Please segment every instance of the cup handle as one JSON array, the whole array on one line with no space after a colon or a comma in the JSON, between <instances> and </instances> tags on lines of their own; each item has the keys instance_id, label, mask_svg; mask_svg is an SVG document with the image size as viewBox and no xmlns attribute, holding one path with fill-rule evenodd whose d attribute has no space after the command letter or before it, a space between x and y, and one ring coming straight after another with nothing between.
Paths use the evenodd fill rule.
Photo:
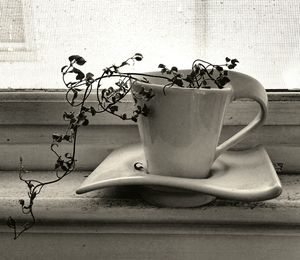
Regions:
<instances>
[{"instance_id":1,"label":"cup handle","mask_svg":"<svg viewBox=\"0 0 300 260\"><path fill-rule=\"evenodd\" d=\"M216 150L215 159L221 154L233 146L240 142L249 135L252 131L261 126L265 122L267 114L268 108L268 99L267 94L264 88L259 81L245 74L237 72L229 71L228 75L231 80L229 84L231 84L233 91L233 96L232 101L243 98L249 98L254 100L258 102L260 106L260 110L254 119L245 127L228 139L218 146L217 146Z\"/></svg>"}]
</instances>

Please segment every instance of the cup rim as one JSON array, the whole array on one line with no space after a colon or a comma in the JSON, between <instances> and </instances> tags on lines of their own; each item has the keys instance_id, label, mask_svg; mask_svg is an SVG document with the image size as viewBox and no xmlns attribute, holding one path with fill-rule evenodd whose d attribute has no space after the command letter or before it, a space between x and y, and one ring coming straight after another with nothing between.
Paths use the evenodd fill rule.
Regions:
<instances>
[{"instance_id":1,"label":"cup rim","mask_svg":"<svg viewBox=\"0 0 300 260\"><path fill-rule=\"evenodd\" d=\"M221 88L216 87L214 88L194 88L180 87L176 85L166 89L168 90L165 91L176 91L174 90L181 91L185 91L209 92L228 92L232 91L232 86L230 82L228 82ZM137 84L141 85L145 87L150 87L153 89L155 89L159 90L163 89L164 85L160 84L150 83L148 83L140 81L135 81L132 86L135 87L133 86Z\"/></svg>"},{"instance_id":2,"label":"cup rim","mask_svg":"<svg viewBox=\"0 0 300 260\"><path fill-rule=\"evenodd\" d=\"M230 81L223 86L223 88L218 88L217 86L212 88L193 88L181 87L177 85L173 85L172 87L168 88L168 91L172 89L179 89L183 91L197 91L214 92L218 92L222 91L223 92L227 90L231 90L232 86ZM135 84L138 84L150 87L149 86L159 89L163 88L164 86L163 84L149 83L138 80L139 81L135 81ZM157 70L158 71L143 72L143 74L153 75L155 75L159 76L163 74L161 72ZM192 70L190 69L181 69L177 72L181 73L182 72L187 72ZM147 76L144 77L147 78ZM151 77L152 76L148 77L151 78ZM165 79L166 81L168 80L166 79Z\"/></svg>"}]
</instances>

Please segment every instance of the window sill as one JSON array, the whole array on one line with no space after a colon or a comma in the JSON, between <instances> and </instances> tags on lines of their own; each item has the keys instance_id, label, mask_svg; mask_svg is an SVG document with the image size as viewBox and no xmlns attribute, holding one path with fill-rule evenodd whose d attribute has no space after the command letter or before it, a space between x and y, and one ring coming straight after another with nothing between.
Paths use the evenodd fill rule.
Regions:
<instances>
[{"instance_id":1,"label":"window sill","mask_svg":"<svg viewBox=\"0 0 300 260\"><path fill-rule=\"evenodd\" d=\"M128 186L112 188L108 188L76 196L75 191L88 173L86 172L75 172L56 184L48 186L40 195L35 206L35 213L40 224L57 224L66 222L71 223L79 222L87 224L100 223L112 224L116 223L173 224L177 223L202 224L215 224L268 225L300 225L300 198L299 191L300 175L280 174L280 178L283 186L283 192L279 197L268 201L260 202L243 202L223 200L219 199L212 203L202 207L196 208L181 209L163 208L152 206L143 202L139 197L138 192L139 188L135 186ZM17 172L0 172L0 181L2 187L0 191L0 213L3 221L8 215L17 216L23 219L25 215L20 214L20 210L18 200L26 196L24 187L24 183L19 180ZM39 179L50 178L50 172L32 172L32 178Z\"/></svg>"},{"instance_id":2,"label":"window sill","mask_svg":"<svg viewBox=\"0 0 300 260\"><path fill-rule=\"evenodd\" d=\"M77 195L75 191L90 172L75 172L54 185L49 186L40 194L35 206L35 213L40 224L76 223L76 222L88 224L102 223L109 224L122 223L167 224L213 224L228 225L232 224L251 225L300 225L300 197L299 190L300 174L279 174L283 187L283 193L278 197L271 200L260 202L243 202L224 200L219 199L203 207L182 209L157 207L152 206L142 201L137 191L143 187L133 186L113 187L91 192L81 195ZM18 199L26 197L26 193L23 182L19 180L17 172L6 172L2 171L0 174L0 180L2 188L0 190L0 210L3 221L8 215L17 216L24 218L20 211ZM42 180L46 178L51 178L50 172L31 172L32 178Z\"/></svg>"},{"instance_id":3,"label":"window sill","mask_svg":"<svg viewBox=\"0 0 300 260\"><path fill-rule=\"evenodd\" d=\"M37 217L37 223L34 228L28 231L14 243L11 239L13 235L6 225L6 218L10 215L16 217L18 221L26 220L20 212L18 199L25 197L24 184L18 180L17 172L0 172L0 181L2 185L0 192L0 212L1 216L0 235L0 252L6 252L7 259L42 259L82 259L87 255L92 259L159 259L196 259L200 253L204 259L240 259L242 254L244 259L296 259L299 255L300 229L300 198L298 190L300 175L293 175L281 174L280 178L283 185L283 192L278 198L261 202L247 202L227 201L219 199L212 203L202 207L182 209L162 208L152 206L143 202L137 194L137 187L131 186L105 189L81 195L76 195L75 190L84 179L87 172L76 172L70 175L55 185L50 185L40 194L35 206L35 213ZM49 172L33 172L33 177L39 179L49 176Z\"/></svg>"}]
</instances>

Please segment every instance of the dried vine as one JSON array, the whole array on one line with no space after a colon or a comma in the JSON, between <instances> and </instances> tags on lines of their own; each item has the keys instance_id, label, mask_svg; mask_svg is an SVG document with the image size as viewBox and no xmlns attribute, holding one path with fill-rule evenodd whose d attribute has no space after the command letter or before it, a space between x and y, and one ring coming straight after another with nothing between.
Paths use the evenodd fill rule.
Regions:
<instances>
[{"instance_id":1,"label":"dried vine","mask_svg":"<svg viewBox=\"0 0 300 260\"><path fill-rule=\"evenodd\" d=\"M133 120L135 123L140 115L147 116L149 112L147 105L139 106L136 105L131 115L124 113L120 113L118 105L131 90L132 83L139 81L149 83L149 78L159 78L167 80L168 83L164 86L164 93L167 88L174 86L192 88L213 88L211 87L223 88L225 84L229 82L228 73L224 68L233 69L237 64L239 60L226 58L226 64L220 65L214 65L208 62L198 59L193 62L191 72L187 75L181 74L175 66L169 69L162 63L157 67L161 69L161 75L151 75L140 73L131 73L121 72L122 68L132 64L143 59L142 54L138 53L124 61L119 65L112 65L104 69L100 77L95 78L93 73L84 73L76 66L81 66L85 64L85 59L78 55L73 55L69 57L69 64L61 68L62 79L67 90L66 95L66 100L73 108L77 108L79 111L64 112L63 119L68 122L68 126L64 134L53 133L52 138L52 142L50 148L56 157L56 161L54 166L55 176L53 179L44 182L26 177L27 172L24 168L22 158L20 160L19 175L19 179L25 183L27 187L28 200L20 199L19 202L23 214L30 216L30 220L24 223L18 223L11 215L7 221L7 225L14 231L14 239L16 239L36 223L36 219L34 213L34 202L45 186L56 183L74 171L76 162L76 150L77 132L80 127L89 125L89 120L88 115L94 116L103 113L108 113L123 120ZM139 93L132 93L135 101L139 99L149 100L155 96L151 90L142 89ZM62 142L72 144L72 151L62 155L56 150ZM91 106L87 107L86 102L92 92L94 86L95 88L98 107ZM116 78L117 80L114 87L103 88L102 84L103 80L109 78ZM141 163L137 163L133 166L138 170L143 170ZM66 78L71 76L70 81Z\"/></svg>"}]
</instances>

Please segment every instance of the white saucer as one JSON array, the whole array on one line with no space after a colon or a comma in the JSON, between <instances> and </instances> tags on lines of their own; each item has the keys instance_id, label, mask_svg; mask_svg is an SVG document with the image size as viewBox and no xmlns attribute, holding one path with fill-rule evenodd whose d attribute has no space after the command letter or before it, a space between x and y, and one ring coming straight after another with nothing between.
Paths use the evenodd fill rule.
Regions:
<instances>
[{"instance_id":1,"label":"white saucer","mask_svg":"<svg viewBox=\"0 0 300 260\"><path fill-rule=\"evenodd\" d=\"M270 199L279 196L282 190L281 184L273 165L266 151L262 146L258 146L252 149L241 151L228 151L221 155L214 163L212 168L210 177L205 179L191 179L147 174L145 171L137 170L133 167L136 162L141 162L144 164L145 159L142 146L139 144L124 147L113 151L85 180L75 193L80 194L98 189L112 186L129 185L142 185L141 194L144 199L151 203L162 206L179 207L192 207L206 204L211 201L216 197L226 199L230 199L244 201L258 201Z\"/></svg>"}]
</instances>

